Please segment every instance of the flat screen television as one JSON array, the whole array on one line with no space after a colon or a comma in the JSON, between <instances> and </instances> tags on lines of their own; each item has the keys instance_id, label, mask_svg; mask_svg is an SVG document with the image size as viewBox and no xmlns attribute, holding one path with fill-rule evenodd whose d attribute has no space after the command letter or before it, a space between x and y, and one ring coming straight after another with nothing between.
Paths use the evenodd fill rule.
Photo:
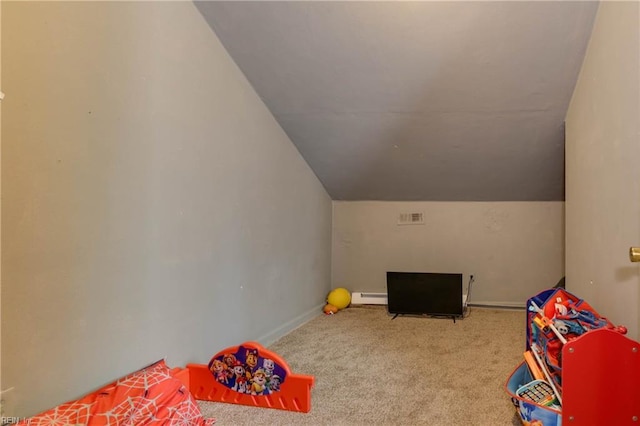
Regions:
<instances>
[{"instance_id":1,"label":"flat screen television","mask_svg":"<svg viewBox=\"0 0 640 426\"><path fill-rule=\"evenodd\" d=\"M458 317L463 315L463 275L459 273L435 273L413 272L387 272L387 287L388 311L392 314L404 314Z\"/></svg>"}]
</instances>

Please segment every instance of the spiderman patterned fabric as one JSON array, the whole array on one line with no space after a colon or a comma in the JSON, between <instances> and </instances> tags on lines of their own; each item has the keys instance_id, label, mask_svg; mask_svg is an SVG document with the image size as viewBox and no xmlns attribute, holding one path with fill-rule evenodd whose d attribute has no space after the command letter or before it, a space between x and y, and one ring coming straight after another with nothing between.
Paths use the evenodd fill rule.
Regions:
<instances>
[{"instance_id":1,"label":"spiderman patterned fabric","mask_svg":"<svg viewBox=\"0 0 640 426\"><path fill-rule=\"evenodd\" d=\"M215 423L215 419L204 419L194 398L180 380L172 376L165 362L161 360L80 399L62 404L38 415L17 423L23 426L56 426L81 425L94 426L157 425L180 426L209 426Z\"/></svg>"}]
</instances>

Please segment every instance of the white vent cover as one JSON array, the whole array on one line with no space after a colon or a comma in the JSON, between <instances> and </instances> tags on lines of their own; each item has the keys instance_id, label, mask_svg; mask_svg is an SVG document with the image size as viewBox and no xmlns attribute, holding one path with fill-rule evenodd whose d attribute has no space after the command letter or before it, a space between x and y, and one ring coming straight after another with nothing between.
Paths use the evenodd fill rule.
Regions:
<instances>
[{"instance_id":1,"label":"white vent cover","mask_svg":"<svg viewBox=\"0 0 640 426\"><path fill-rule=\"evenodd\" d=\"M424 225L424 214L421 212L414 212L412 213L402 213L399 215L397 225Z\"/></svg>"}]
</instances>

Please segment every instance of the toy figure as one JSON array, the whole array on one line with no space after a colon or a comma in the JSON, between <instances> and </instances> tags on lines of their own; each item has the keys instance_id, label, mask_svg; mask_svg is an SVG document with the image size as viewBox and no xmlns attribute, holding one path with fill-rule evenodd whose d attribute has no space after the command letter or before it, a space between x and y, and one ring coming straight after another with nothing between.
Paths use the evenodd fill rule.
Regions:
<instances>
[{"instance_id":1,"label":"toy figure","mask_svg":"<svg viewBox=\"0 0 640 426\"><path fill-rule=\"evenodd\" d=\"M236 358L234 354L230 353L228 353L223 355L223 360L227 365L229 369L233 369L234 366L236 362Z\"/></svg>"},{"instance_id":2,"label":"toy figure","mask_svg":"<svg viewBox=\"0 0 640 426\"><path fill-rule=\"evenodd\" d=\"M228 378L231 379L234 377L233 371L234 365L235 365L237 360L236 359L235 355L231 353L226 353L228 354L224 354L222 359L227 366L227 370Z\"/></svg>"},{"instance_id":3,"label":"toy figure","mask_svg":"<svg viewBox=\"0 0 640 426\"><path fill-rule=\"evenodd\" d=\"M237 392L244 394L245 393L250 393L248 387L248 382L245 376L241 379L237 379L239 380L237 383Z\"/></svg>"},{"instance_id":4,"label":"toy figure","mask_svg":"<svg viewBox=\"0 0 640 426\"><path fill-rule=\"evenodd\" d=\"M254 369L255 369L258 363L258 349L247 349L246 351L245 366L245 370L247 378L250 379L252 378Z\"/></svg>"},{"instance_id":5,"label":"toy figure","mask_svg":"<svg viewBox=\"0 0 640 426\"><path fill-rule=\"evenodd\" d=\"M217 381L224 384L228 384L227 365L221 361L216 359L212 363L210 369L214 375Z\"/></svg>"},{"instance_id":6,"label":"toy figure","mask_svg":"<svg viewBox=\"0 0 640 426\"><path fill-rule=\"evenodd\" d=\"M254 372L250 389L252 395L260 395L269 394L269 389L266 385L267 380L265 372L261 367Z\"/></svg>"},{"instance_id":7,"label":"toy figure","mask_svg":"<svg viewBox=\"0 0 640 426\"><path fill-rule=\"evenodd\" d=\"M263 368L265 372L267 379L268 381L272 375L273 375L275 367L275 362L271 359L265 358L263 361Z\"/></svg>"},{"instance_id":8,"label":"toy figure","mask_svg":"<svg viewBox=\"0 0 640 426\"><path fill-rule=\"evenodd\" d=\"M239 361L235 361L235 364L233 368L234 375L233 382L231 389L245 394L246 389L246 385L247 379L245 375L245 369L243 365Z\"/></svg>"},{"instance_id":9,"label":"toy figure","mask_svg":"<svg viewBox=\"0 0 640 426\"><path fill-rule=\"evenodd\" d=\"M281 379L279 375L275 374L271 376L269 381L268 382L268 386L271 392L276 392L280 391L280 387Z\"/></svg>"}]
</instances>

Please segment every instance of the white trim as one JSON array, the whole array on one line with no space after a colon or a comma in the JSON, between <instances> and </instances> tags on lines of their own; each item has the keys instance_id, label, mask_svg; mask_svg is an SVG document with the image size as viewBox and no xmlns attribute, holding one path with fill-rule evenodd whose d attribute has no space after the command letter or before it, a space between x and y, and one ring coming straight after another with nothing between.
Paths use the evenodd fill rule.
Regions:
<instances>
[{"instance_id":1,"label":"white trim","mask_svg":"<svg viewBox=\"0 0 640 426\"><path fill-rule=\"evenodd\" d=\"M525 309L527 305L523 302L518 302L496 301L475 301L473 302L469 302L467 306L486 307L502 308L517 309Z\"/></svg>"},{"instance_id":2,"label":"white trim","mask_svg":"<svg viewBox=\"0 0 640 426\"><path fill-rule=\"evenodd\" d=\"M256 339L260 343L264 346L267 347L282 337L314 318L322 314L322 309L325 304L324 302L313 307L309 310L289 321L272 331Z\"/></svg>"}]
</instances>

